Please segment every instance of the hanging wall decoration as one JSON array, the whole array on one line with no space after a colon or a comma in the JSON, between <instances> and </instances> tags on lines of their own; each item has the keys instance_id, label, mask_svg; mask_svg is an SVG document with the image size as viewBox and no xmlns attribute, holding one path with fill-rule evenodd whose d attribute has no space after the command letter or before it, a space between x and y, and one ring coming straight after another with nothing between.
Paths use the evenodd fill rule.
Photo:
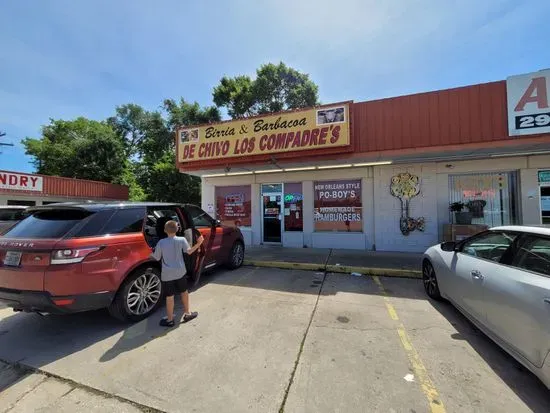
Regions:
<instances>
[{"instance_id":1,"label":"hanging wall decoration","mask_svg":"<svg viewBox=\"0 0 550 413\"><path fill-rule=\"evenodd\" d=\"M407 173L401 173L392 177L390 188L391 194L399 199L401 203L401 208L400 229L403 235L408 236L410 232L416 230L424 232L425 228L425 217L420 217L415 219L409 216L409 206L411 199L417 196L420 192L420 180L418 176Z\"/></svg>"}]
</instances>

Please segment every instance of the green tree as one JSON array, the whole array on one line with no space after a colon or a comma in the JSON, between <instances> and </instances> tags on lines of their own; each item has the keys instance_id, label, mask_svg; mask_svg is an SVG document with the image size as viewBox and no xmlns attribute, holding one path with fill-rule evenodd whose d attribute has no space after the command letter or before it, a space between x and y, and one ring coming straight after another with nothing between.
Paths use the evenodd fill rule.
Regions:
<instances>
[{"instance_id":1,"label":"green tree","mask_svg":"<svg viewBox=\"0 0 550 413\"><path fill-rule=\"evenodd\" d=\"M198 103L190 103L181 98L179 102L168 98L164 103L166 118L165 130L161 136L170 136L169 141L159 137L161 145L151 137L143 141L143 158L140 172L138 178L146 190L148 197L153 200L171 202L179 202L200 203L200 178L182 173L176 168L175 139L175 132L178 127L215 122L221 120L219 110L214 106L201 108Z\"/></svg>"},{"instance_id":2,"label":"green tree","mask_svg":"<svg viewBox=\"0 0 550 413\"><path fill-rule=\"evenodd\" d=\"M98 122L81 117L71 121L57 120L50 119L50 124L42 127L42 135L41 139L27 138L23 140L27 154L33 157L33 163L38 173L50 175L110 182L114 182L121 179L125 172L126 162L124 151L124 144L107 122Z\"/></svg>"},{"instance_id":3,"label":"green tree","mask_svg":"<svg viewBox=\"0 0 550 413\"><path fill-rule=\"evenodd\" d=\"M170 132L174 133L177 127L182 127L221 121L221 115L219 109L214 106L209 106L202 108L200 106L197 102L190 103L181 98L179 102L177 102L172 99L166 99L164 102L164 109L168 117L168 125Z\"/></svg>"},{"instance_id":4,"label":"green tree","mask_svg":"<svg viewBox=\"0 0 550 413\"><path fill-rule=\"evenodd\" d=\"M134 104L128 104L117 107L115 115L107 120L124 144L126 153L129 159L130 171L121 182L130 186L130 195L133 200L144 199L155 201L200 203L200 178L180 173L175 166L175 131L177 127L213 122L221 119L218 108L213 106L203 108L197 103L190 103L182 99L178 101L166 99L163 106L164 113L156 111L150 112Z\"/></svg>"},{"instance_id":5,"label":"green tree","mask_svg":"<svg viewBox=\"0 0 550 413\"><path fill-rule=\"evenodd\" d=\"M287 66L282 62L276 65L271 63L263 65L258 69L254 80L245 75L238 76L231 78L223 77L213 91L213 101L219 107L224 107L232 118L237 118L314 106L318 104L318 87L307 75Z\"/></svg>"},{"instance_id":6,"label":"green tree","mask_svg":"<svg viewBox=\"0 0 550 413\"><path fill-rule=\"evenodd\" d=\"M126 153L129 157L139 152L139 147L144 137L147 113L141 106L134 104L126 104L115 108L115 116L108 118L107 122L122 139L125 145L125 149Z\"/></svg>"},{"instance_id":7,"label":"green tree","mask_svg":"<svg viewBox=\"0 0 550 413\"><path fill-rule=\"evenodd\" d=\"M168 130L166 121L160 112L156 111L146 111L141 106L134 104L125 104L116 108L115 116L109 118L107 121L121 138L125 144L126 157L139 159L157 153L162 154L173 142L173 138Z\"/></svg>"},{"instance_id":8,"label":"green tree","mask_svg":"<svg viewBox=\"0 0 550 413\"><path fill-rule=\"evenodd\" d=\"M236 119L251 116L257 114L255 106L254 93L254 81L248 76L242 75L231 78L224 76L220 81L220 84L214 88L213 95L213 102L219 107L226 107L229 117Z\"/></svg>"},{"instance_id":9,"label":"green tree","mask_svg":"<svg viewBox=\"0 0 550 413\"><path fill-rule=\"evenodd\" d=\"M188 174L180 173L175 166L175 153L171 151L167 151L162 158L147 168L147 190L149 199L161 202L175 202L200 204L201 196L201 182L199 178Z\"/></svg>"},{"instance_id":10,"label":"green tree","mask_svg":"<svg viewBox=\"0 0 550 413\"><path fill-rule=\"evenodd\" d=\"M128 160L127 159L123 175L118 179L113 182L114 183L125 185L129 187L129 200L134 201L147 201L147 195L138 178L138 173L140 165L139 163Z\"/></svg>"}]
</instances>

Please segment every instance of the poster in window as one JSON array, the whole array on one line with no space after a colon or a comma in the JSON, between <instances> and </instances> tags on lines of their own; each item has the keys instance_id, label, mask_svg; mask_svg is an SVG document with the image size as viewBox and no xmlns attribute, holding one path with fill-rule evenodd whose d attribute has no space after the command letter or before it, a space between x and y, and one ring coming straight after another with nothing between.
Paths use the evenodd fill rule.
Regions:
<instances>
[{"instance_id":1,"label":"poster in window","mask_svg":"<svg viewBox=\"0 0 550 413\"><path fill-rule=\"evenodd\" d=\"M315 231L322 232L326 231L343 232L362 232L363 226L363 221L361 191L361 179L354 180L326 181L314 182L314 225Z\"/></svg>"},{"instance_id":2,"label":"poster in window","mask_svg":"<svg viewBox=\"0 0 550 413\"><path fill-rule=\"evenodd\" d=\"M244 186L237 186L215 187L216 204L216 218L220 220L223 225L242 227L251 227L251 185L246 185Z\"/></svg>"}]
</instances>

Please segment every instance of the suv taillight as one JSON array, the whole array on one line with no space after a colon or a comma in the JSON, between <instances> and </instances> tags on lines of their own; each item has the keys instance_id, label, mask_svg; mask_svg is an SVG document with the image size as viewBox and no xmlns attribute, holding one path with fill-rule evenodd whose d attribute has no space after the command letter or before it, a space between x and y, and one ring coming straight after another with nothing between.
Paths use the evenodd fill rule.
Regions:
<instances>
[{"instance_id":1,"label":"suv taillight","mask_svg":"<svg viewBox=\"0 0 550 413\"><path fill-rule=\"evenodd\" d=\"M75 249L71 249L53 250L52 255L51 264L62 264L79 263L83 261L85 257L94 252L100 251L101 247L85 247L83 248Z\"/></svg>"}]
</instances>

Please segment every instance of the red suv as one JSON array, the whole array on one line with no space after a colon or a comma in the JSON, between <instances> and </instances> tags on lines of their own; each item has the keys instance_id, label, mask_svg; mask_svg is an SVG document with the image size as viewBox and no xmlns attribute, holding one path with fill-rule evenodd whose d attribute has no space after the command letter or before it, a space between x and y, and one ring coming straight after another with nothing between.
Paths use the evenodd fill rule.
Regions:
<instances>
[{"instance_id":1,"label":"red suv","mask_svg":"<svg viewBox=\"0 0 550 413\"><path fill-rule=\"evenodd\" d=\"M197 206L165 203L87 203L64 203L28 208L27 217L9 230L0 239L0 300L17 311L32 311L46 313L67 313L106 308L117 318L129 321L138 321L148 316L161 304L162 292L159 263L150 259L151 249L164 236L164 225L169 219L178 221L181 229L179 234L194 242L201 233L206 239L199 253L186 258L188 269L196 284L203 270L222 265L235 269L242 265L244 257L244 242L239 228L223 226Z\"/></svg>"}]
</instances>

